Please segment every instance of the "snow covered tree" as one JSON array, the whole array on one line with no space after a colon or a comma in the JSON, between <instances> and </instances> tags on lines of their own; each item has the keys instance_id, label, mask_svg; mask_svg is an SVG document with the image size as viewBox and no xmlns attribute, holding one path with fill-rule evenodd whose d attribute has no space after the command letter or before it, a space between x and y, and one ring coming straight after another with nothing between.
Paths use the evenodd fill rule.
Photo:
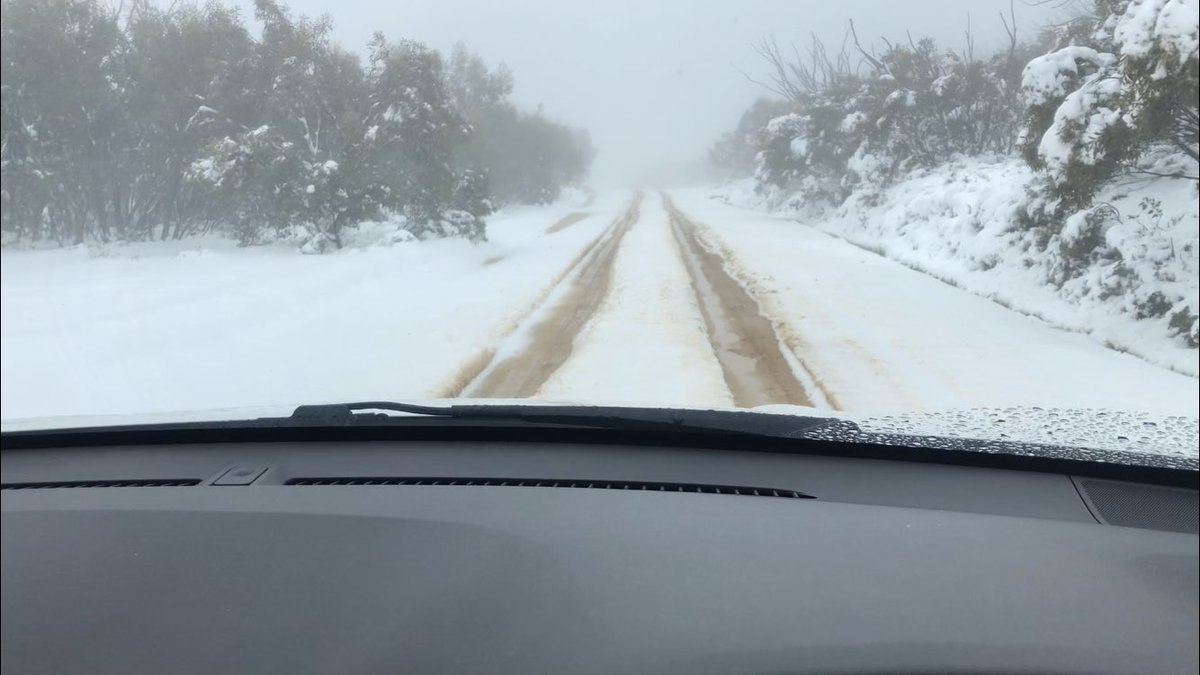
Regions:
<instances>
[{"instance_id":1,"label":"snow covered tree","mask_svg":"<svg viewBox=\"0 0 1200 675\"><path fill-rule=\"evenodd\" d=\"M90 232L108 228L102 206L108 195L108 174L115 149L113 136L121 123L121 93L125 82L116 57L124 46L115 11L96 0L4 0L1 13L3 49L1 84L3 96L2 166L4 230L32 237L46 237L65 242L81 243Z\"/></svg>"},{"instance_id":2,"label":"snow covered tree","mask_svg":"<svg viewBox=\"0 0 1200 675\"><path fill-rule=\"evenodd\" d=\"M214 1L199 5L185 0L165 6L148 0L129 0L116 8L101 0L2 0L3 49L0 89L0 222L6 238L52 239L63 243L181 237L213 228L231 231L246 245L282 233L307 232L306 250L319 251L341 246L344 231L365 221L395 216L418 236L485 237L483 217L494 209L493 177L501 176L502 201L545 200L585 173L592 152L584 134L519 111L508 101L513 77L504 66L492 70L462 46L456 47L448 70L437 51L410 41L390 42L376 35L367 64L332 41L330 18L294 16L275 0L254 0L254 13L263 30L254 36L237 9Z\"/></svg>"},{"instance_id":3,"label":"snow covered tree","mask_svg":"<svg viewBox=\"0 0 1200 675\"><path fill-rule=\"evenodd\" d=\"M331 25L328 19L294 18L271 0L256 0L256 15L263 24L262 39L256 47L254 79L257 103L244 130L214 142L209 153L192 163L192 179L211 187L227 203L227 217L238 226L239 237L247 244L259 239L263 227L283 228L295 225L309 227L312 247L340 246L342 229L377 214L380 206L375 187L347 175L362 154L355 146L363 137L362 107L365 100L365 79L357 58L334 45L329 38Z\"/></svg>"},{"instance_id":4,"label":"snow covered tree","mask_svg":"<svg viewBox=\"0 0 1200 675\"><path fill-rule=\"evenodd\" d=\"M440 54L418 43L407 41L390 44L378 33L372 41L368 79L370 101L367 126L376 143L377 171L393 174L400 181L389 192L391 206L401 207L408 220L407 228L419 237L458 233L473 239L484 238L483 223L477 219L468 220L457 214L453 223L445 217L455 197L457 178L454 167L455 150L467 139L469 126L453 107L447 88Z\"/></svg>"},{"instance_id":5,"label":"snow covered tree","mask_svg":"<svg viewBox=\"0 0 1200 675\"><path fill-rule=\"evenodd\" d=\"M495 210L491 195L491 184L487 170L481 167L474 166L458 172L453 204L453 208L480 217L486 216Z\"/></svg>"},{"instance_id":6,"label":"snow covered tree","mask_svg":"<svg viewBox=\"0 0 1200 675\"><path fill-rule=\"evenodd\" d=\"M1069 44L1029 62L1023 73L1022 88L1028 111L1020 148L1029 164L1046 171L1052 214L1060 218L1088 205L1097 190L1120 171L1130 168L1196 180L1198 44L1200 35L1197 0L1097 0L1095 29L1086 44ZM1167 159L1167 169L1142 165ZM1163 154L1190 160L1182 163Z\"/></svg>"},{"instance_id":7,"label":"snow covered tree","mask_svg":"<svg viewBox=\"0 0 1200 675\"><path fill-rule=\"evenodd\" d=\"M183 4L165 11L148 4L137 5L126 21L127 46L121 62L125 74L124 135L117 140L123 150L114 172L114 221L124 225L124 238L145 238L157 231L162 238L178 238L212 225L221 214L212 208L206 194L185 178L191 163L213 140L236 130L239 120L247 119L253 97L253 42L235 10L213 3L201 6Z\"/></svg>"},{"instance_id":8,"label":"snow covered tree","mask_svg":"<svg viewBox=\"0 0 1200 675\"><path fill-rule=\"evenodd\" d=\"M1140 143L1164 143L1195 162L1200 159L1200 118L1198 114L1200 63L1198 48L1200 41L1200 3L1196 0L1132 0L1120 16L1113 11L1105 22L1103 30L1112 30L1113 40L1118 47L1127 87L1127 104L1132 110L1135 135Z\"/></svg>"}]
</instances>

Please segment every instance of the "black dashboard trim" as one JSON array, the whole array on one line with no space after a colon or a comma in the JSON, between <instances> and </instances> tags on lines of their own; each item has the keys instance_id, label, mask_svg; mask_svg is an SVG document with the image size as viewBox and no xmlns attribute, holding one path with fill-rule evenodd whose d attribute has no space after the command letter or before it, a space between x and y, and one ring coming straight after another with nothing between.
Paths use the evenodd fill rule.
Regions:
<instances>
[{"instance_id":1,"label":"black dashboard trim","mask_svg":"<svg viewBox=\"0 0 1200 675\"><path fill-rule=\"evenodd\" d=\"M1076 458L1010 454L1002 452L903 446L890 443L852 442L805 438L756 437L744 434L709 432L702 433L659 430L629 430L522 422L414 418L398 425L345 426L264 426L232 422L19 431L0 433L0 451L50 448L203 444L406 441L515 442L541 444L615 444L629 446L732 450L938 464L1081 476L1200 490L1200 471L1162 466L1143 466Z\"/></svg>"}]
</instances>

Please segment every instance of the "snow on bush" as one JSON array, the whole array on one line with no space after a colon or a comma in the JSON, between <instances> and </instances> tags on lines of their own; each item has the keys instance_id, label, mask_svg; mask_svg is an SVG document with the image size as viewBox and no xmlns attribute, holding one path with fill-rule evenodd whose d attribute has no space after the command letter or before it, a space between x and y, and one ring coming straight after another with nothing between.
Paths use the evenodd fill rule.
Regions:
<instances>
[{"instance_id":1,"label":"snow on bush","mask_svg":"<svg viewBox=\"0 0 1200 675\"><path fill-rule=\"evenodd\" d=\"M1112 67L1116 62L1115 56L1084 46L1070 46L1033 59L1024 68L1022 74L1022 92L1026 105L1033 106L1042 105L1064 97L1089 72L1093 72Z\"/></svg>"},{"instance_id":2,"label":"snow on bush","mask_svg":"<svg viewBox=\"0 0 1200 675\"><path fill-rule=\"evenodd\" d=\"M1114 41L1120 46L1122 54L1129 57L1151 57L1156 47L1169 56L1179 65L1196 58L1200 44L1200 25L1197 20L1200 10L1200 0L1132 0L1122 15L1114 14L1111 24Z\"/></svg>"},{"instance_id":3,"label":"snow on bush","mask_svg":"<svg viewBox=\"0 0 1200 675\"><path fill-rule=\"evenodd\" d=\"M1165 146L1193 160L1190 170L1181 172L1185 176L1196 176L1197 142L1197 77L1197 45L1200 40L1200 0L1128 0L1097 3L1097 22L1088 45L1069 44L1027 63L1022 75L1022 95L1027 107L1026 128L1019 143L1029 164L1046 170L1049 219L1061 219L1088 205L1107 181Z\"/></svg>"},{"instance_id":4,"label":"snow on bush","mask_svg":"<svg viewBox=\"0 0 1200 675\"><path fill-rule=\"evenodd\" d=\"M406 228L410 232L418 239L424 240L432 238L451 237L461 237L473 242L487 241L486 229L483 221L469 212L458 210L447 210L439 220L410 220Z\"/></svg>"},{"instance_id":5,"label":"snow on bush","mask_svg":"<svg viewBox=\"0 0 1200 675\"><path fill-rule=\"evenodd\" d=\"M1200 309L1200 210L1191 184L1179 180L1131 178L1113 182L1099 192L1096 206L1070 216L1059 234L1019 226L1030 207L1041 174L1015 157L960 158L936 168L914 171L886 189L855 191L840 207L822 210L781 208L824 231L1058 327L1089 334L1100 342L1194 377L1200 375L1196 346L1197 314ZM726 201L753 208L779 210L745 181L724 187L720 194ZM1086 255L1078 255L1074 248L1086 249Z\"/></svg>"}]
</instances>

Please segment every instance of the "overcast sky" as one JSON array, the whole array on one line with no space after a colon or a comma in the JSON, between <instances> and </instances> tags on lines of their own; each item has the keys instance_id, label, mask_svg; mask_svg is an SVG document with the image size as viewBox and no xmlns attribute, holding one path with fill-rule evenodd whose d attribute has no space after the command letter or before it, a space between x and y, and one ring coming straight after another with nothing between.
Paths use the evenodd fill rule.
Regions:
<instances>
[{"instance_id":1,"label":"overcast sky","mask_svg":"<svg viewBox=\"0 0 1200 675\"><path fill-rule=\"evenodd\" d=\"M1009 9L1007 0L293 0L287 3L295 13L332 15L336 37L345 46L362 52L372 32L379 30L391 39L411 38L444 50L461 40L491 63L507 62L516 76L515 100L531 109L541 104L549 117L589 129L598 152L592 182L603 185L643 183L672 164L701 157L711 140L735 124L741 112L762 90L744 79L737 69L761 73L761 64L751 50L751 42L771 34L781 42L807 41L814 32L832 46L841 46L848 19L854 20L863 41L881 36L904 40L905 31L935 37L943 45L961 48L969 13L976 33L977 53L999 45L1004 39L997 13ZM1017 0L1018 25L1028 36L1047 18L1049 10L1029 5L1029 0ZM241 5L252 9L252 0L238 0Z\"/></svg>"}]
</instances>

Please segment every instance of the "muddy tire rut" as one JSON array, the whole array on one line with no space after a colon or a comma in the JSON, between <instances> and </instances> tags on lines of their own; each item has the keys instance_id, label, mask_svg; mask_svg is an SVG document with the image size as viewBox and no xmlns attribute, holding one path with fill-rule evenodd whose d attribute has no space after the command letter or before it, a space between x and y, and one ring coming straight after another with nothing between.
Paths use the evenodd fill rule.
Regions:
<instances>
[{"instance_id":1,"label":"muddy tire rut","mask_svg":"<svg viewBox=\"0 0 1200 675\"><path fill-rule=\"evenodd\" d=\"M511 354L503 343L487 362L478 364L479 370L455 395L473 398L524 398L534 396L546 381L570 358L576 338L604 300L612 279L614 262L623 237L638 220L642 195L639 191L620 215L584 253L542 304L522 323L513 339L524 339L521 345L511 345Z\"/></svg>"},{"instance_id":2,"label":"muddy tire rut","mask_svg":"<svg viewBox=\"0 0 1200 675\"><path fill-rule=\"evenodd\" d=\"M790 404L820 407L833 407L815 378L792 353L783 346L772 322L762 314L757 299L725 270L723 258L703 245L696 234L697 227L663 194L663 204L668 213L672 231L689 274L710 342L736 406L749 407L771 404Z\"/></svg>"}]
</instances>

